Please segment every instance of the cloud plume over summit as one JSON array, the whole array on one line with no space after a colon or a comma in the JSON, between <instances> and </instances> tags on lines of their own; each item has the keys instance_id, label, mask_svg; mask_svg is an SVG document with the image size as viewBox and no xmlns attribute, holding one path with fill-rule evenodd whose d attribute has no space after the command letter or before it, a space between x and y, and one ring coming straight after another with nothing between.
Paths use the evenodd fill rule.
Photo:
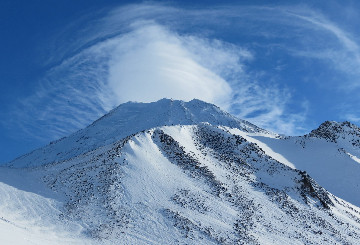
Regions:
<instances>
[{"instance_id":1,"label":"cloud plume over summit","mask_svg":"<svg viewBox=\"0 0 360 245\"><path fill-rule=\"evenodd\" d=\"M298 68L296 59L322 60L338 67L339 72L343 72L345 68L335 65L339 62L356 65L358 61L358 54L344 58L329 55L335 46L340 50L357 51L358 47L351 36L321 15L304 7L262 6L230 6L200 9L175 7L167 5L146 3L119 7L110 11L105 11L83 23L74 24L62 32L54 42L55 49L49 56L49 69L39 83L34 94L22 100L11 118L30 134L38 128L46 128L40 136L58 138L85 126L119 104L128 101L150 102L163 98L190 100L195 98L214 103L236 115L268 129L287 134L296 134L304 131L302 124L306 119L310 103L307 98L296 93L287 85L291 75L282 76L282 70ZM302 36L305 31L312 34L308 36ZM311 44L315 40L320 42L316 44ZM325 39L330 41L324 46Z\"/></svg>"}]
</instances>

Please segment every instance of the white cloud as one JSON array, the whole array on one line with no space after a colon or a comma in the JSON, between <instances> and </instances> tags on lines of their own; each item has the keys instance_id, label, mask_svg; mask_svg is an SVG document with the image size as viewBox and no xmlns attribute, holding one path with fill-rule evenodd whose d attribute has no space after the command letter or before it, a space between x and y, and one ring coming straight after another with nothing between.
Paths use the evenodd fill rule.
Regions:
<instances>
[{"instance_id":1,"label":"white cloud","mask_svg":"<svg viewBox=\"0 0 360 245\"><path fill-rule=\"evenodd\" d=\"M232 92L230 87L224 79L212 71L208 69L201 63L197 62L196 58L202 54L194 56L187 46L199 45L197 42L189 43L187 39L170 32L158 25L150 25L139 28L128 34L116 39L115 49L109 63L109 73L108 84L114 91L119 103L129 101L129 100L146 102L155 101L165 97L186 100L197 98L210 102L216 103L226 108L230 102L229 100ZM225 62L221 60L215 60L216 64L221 65ZM227 53L222 53L226 56L232 56ZM204 53L207 55L212 51L208 51Z\"/></svg>"}]
</instances>

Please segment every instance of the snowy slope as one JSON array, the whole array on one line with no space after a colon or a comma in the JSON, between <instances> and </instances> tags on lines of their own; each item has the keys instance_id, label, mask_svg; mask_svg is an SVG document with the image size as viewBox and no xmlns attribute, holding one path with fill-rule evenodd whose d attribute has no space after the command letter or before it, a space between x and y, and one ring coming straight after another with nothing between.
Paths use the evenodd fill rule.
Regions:
<instances>
[{"instance_id":1,"label":"snowy slope","mask_svg":"<svg viewBox=\"0 0 360 245\"><path fill-rule=\"evenodd\" d=\"M37 166L49 163L57 162L69 159L81 154L109 144L143 130L159 126L172 125L191 125L203 122L207 122L216 125L221 125L239 128L248 132L259 132L268 133L268 132L248 122L236 118L214 105L195 99L189 102L185 102L177 100L164 99L151 103L139 103L129 102L121 105L89 126L67 137L51 143L49 145L22 156L9 163L8 166L15 167L22 167Z\"/></svg>"},{"instance_id":2,"label":"snowy slope","mask_svg":"<svg viewBox=\"0 0 360 245\"><path fill-rule=\"evenodd\" d=\"M360 207L354 205L358 191L355 187L360 178L350 179L359 173L357 168L342 172L343 165L336 170L324 167L356 162L357 153L356 146L357 135L347 131L358 130L351 125L339 133L335 141L313 132L303 137L280 137L223 112L215 106L196 100L187 103L179 101L161 100L154 103L144 104L130 103L124 104L86 128L64 139L15 160L6 168L0 169L0 244L281 244L358 244L360 237ZM338 185L331 185L330 179L336 178L336 173L349 178L340 185L345 185L348 197ZM331 177L314 176L317 169ZM313 156L312 168L304 170ZM339 161L330 162L335 156ZM332 190L342 192L335 195Z\"/></svg>"},{"instance_id":3,"label":"snowy slope","mask_svg":"<svg viewBox=\"0 0 360 245\"><path fill-rule=\"evenodd\" d=\"M15 244L19 245L26 244L87 244L94 242L82 234L85 229L76 223L68 220L64 221L61 218L63 203L65 199L48 189L42 180L43 174L36 171L8 169L9 168L0 168L0 244Z\"/></svg>"},{"instance_id":4,"label":"snowy slope","mask_svg":"<svg viewBox=\"0 0 360 245\"><path fill-rule=\"evenodd\" d=\"M306 171L322 186L332 193L341 198L360 207L360 131L357 126L348 122L339 123L335 122L324 122L318 129L314 130L308 135L297 137L284 137L284 138L254 135L247 138L249 140L259 145L264 149L268 148L272 151L266 153L272 156L272 157L293 168ZM238 130L232 130L233 133L237 133L243 135L244 133ZM274 153L282 157L277 159Z\"/></svg>"}]
</instances>

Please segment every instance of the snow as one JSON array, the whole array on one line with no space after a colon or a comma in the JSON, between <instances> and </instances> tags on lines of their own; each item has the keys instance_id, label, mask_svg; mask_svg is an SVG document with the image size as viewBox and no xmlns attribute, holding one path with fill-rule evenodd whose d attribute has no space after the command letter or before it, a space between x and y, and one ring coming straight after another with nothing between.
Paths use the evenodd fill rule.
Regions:
<instances>
[{"instance_id":1,"label":"snow","mask_svg":"<svg viewBox=\"0 0 360 245\"><path fill-rule=\"evenodd\" d=\"M56 179L53 189L68 194L70 199L80 196L78 203L70 209L70 213L80 213L74 217L91 231L99 228L102 223L120 219L122 223L113 227L103 227L99 234L103 242L116 245L119 238L123 244L216 244L220 241L233 244L241 233L245 242L274 243L280 241L285 243L300 244L309 242L322 243L324 238L335 243L340 243L344 241L353 242L358 238L358 226L347 213L349 204L343 201L330 208L331 212L338 214L335 219L322 209L317 197L307 196L307 205L299 192L301 188L299 172L262 153L260 148L249 141L243 141L237 145L234 133L238 130L203 124L195 126L168 126L151 129L137 134L128 139L125 144L117 142L65 162L49 166L45 169L51 184ZM339 235L343 228L338 225L337 219L353 223L348 227L355 236L343 238ZM227 157L232 155L229 150L246 161L250 168ZM109 217L108 208L122 210L127 214L126 219L121 213ZM199 165L190 171L187 165L187 156ZM83 183L90 179L99 187L87 189ZM101 177L102 173L111 172L120 178L114 178L110 175ZM313 230L320 229L324 234L320 237L316 236ZM233 229L236 223L240 224L240 234ZM226 189L216 194L218 186L222 186ZM320 223L312 223L310 217L316 218ZM97 209L99 203L105 204L104 209ZM175 152L184 151L180 158ZM327 224L336 230L327 230ZM222 151L229 152L225 156ZM85 190L79 194L77 190ZM81 176L76 179L71 176Z\"/></svg>"},{"instance_id":2,"label":"snow","mask_svg":"<svg viewBox=\"0 0 360 245\"><path fill-rule=\"evenodd\" d=\"M240 135L249 141L254 143L260 147L267 155L280 162L292 168L307 171L319 184L332 193L341 198L360 207L360 164L360 159L355 154L360 155L359 146L354 146L353 142L357 142L360 138L354 137L354 133L351 133L351 128L346 127L342 130L342 124L334 122L329 122L332 127L336 126L337 130L334 134L340 134L340 136L331 136L337 138L337 142L333 142L321 137L310 137L306 136L296 137L275 137L269 134L250 133L235 129L224 127L225 129L234 134ZM333 135L333 132L327 132L328 135Z\"/></svg>"},{"instance_id":3,"label":"snow","mask_svg":"<svg viewBox=\"0 0 360 245\"><path fill-rule=\"evenodd\" d=\"M273 151L268 145L261 141L255 138L261 136L258 134L249 134L240 130L236 128L232 129L231 128L227 128L231 133L239 135L243 137L247 140L259 146L267 155L280 162L294 169L296 168L294 164L288 160L282 155L278 153ZM264 136L273 139L277 139L273 137L272 138L270 134L269 136ZM253 136L255 137L250 137Z\"/></svg>"},{"instance_id":4,"label":"snow","mask_svg":"<svg viewBox=\"0 0 360 245\"><path fill-rule=\"evenodd\" d=\"M360 158L357 157L348 152L345 153L349 156L350 156L350 158L354 160L356 162L360 163Z\"/></svg>"},{"instance_id":5,"label":"snow","mask_svg":"<svg viewBox=\"0 0 360 245\"><path fill-rule=\"evenodd\" d=\"M168 100L161 100L153 103L127 103L120 106L85 129L17 159L0 169L0 235L2 244L234 244L238 243L249 244L356 244L360 238L359 152L356 146L356 134L346 137L353 127L334 142L324 138L308 136L284 138L229 115L213 105L196 100L187 102Z\"/></svg>"},{"instance_id":6,"label":"snow","mask_svg":"<svg viewBox=\"0 0 360 245\"><path fill-rule=\"evenodd\" d=\"M59 219L61 202L56 198L56 194L47 188L41 181L37 181L37 175L23 170L17 170L5 168L1 168L0 175L0 230L1 244L65 244L90 244L91 241L81 235L82 227L77 224L64 223Z\"/></svg>"},{"instance_id":7,"label":"snow","mask_svg":"<svg viewBox=\"0 0 360 245\"><path fill-rule=\"evenodd\" d=\"M341 198L360 207L360 165L352 158L347 154L340 151L338 146L334 143L326 141L325 139L313 138L307 138L295 137L284 139L279 139L262 136L253 136L256 140L265 144L275 152L284 157L287 161L282 161L280 157L276 159L289 166L288 161L297 169L307 171L319 184L332 193Z\"/></svg>"}]
</instances>

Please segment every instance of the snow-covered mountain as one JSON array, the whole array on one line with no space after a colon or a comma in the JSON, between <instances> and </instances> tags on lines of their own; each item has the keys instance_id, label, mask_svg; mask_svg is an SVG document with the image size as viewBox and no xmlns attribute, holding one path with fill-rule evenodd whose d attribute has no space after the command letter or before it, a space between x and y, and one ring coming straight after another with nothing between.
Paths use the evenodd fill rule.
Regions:
<instances>
[{"instance_id":1,"label":"snow-covered mountain","mask_svg":"<svg viewBox=\"0 0 360 245\"><path fill-rule=\"evenodd\" d=\"M309 134L301 137L283 137L267 131L222 111L216 106L197 100L186 102L163 99L153 103L128 103L121 105L83 130L12 161L0 170L0 239L7 244L280 244L357 244L360 238L359 163L359 128L349 123L326 122Z\"/></svg>"}]
</instances>

